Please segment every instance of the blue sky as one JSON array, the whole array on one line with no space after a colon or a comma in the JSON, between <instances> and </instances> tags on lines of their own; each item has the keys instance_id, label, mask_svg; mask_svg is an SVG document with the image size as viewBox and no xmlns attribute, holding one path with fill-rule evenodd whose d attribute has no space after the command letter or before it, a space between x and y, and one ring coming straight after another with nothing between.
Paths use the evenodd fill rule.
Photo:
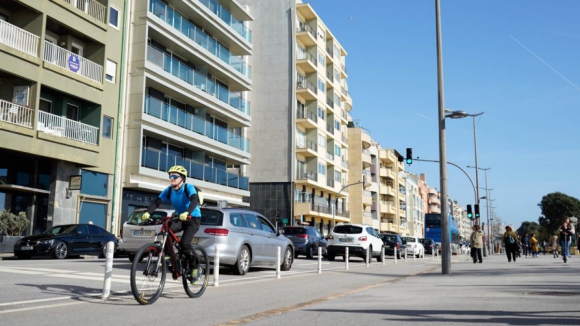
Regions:
<instances>
[{"instance_id":1,"label":"blue sky","mask_svg":"<svg viewBox=\"0 0 580 326\"><path fill-rule=\"evenodd\" d=\"M476 119L478 162L480 168L492 168L486 173L495 212L503 221L518 227L524 221L537 221L542 212L537 205L545 194L558 191L580 199L580 68L580 0L541 1L537 0L487 0L483 1L441 0L441 10L445 106L449 109L484 114ZM309 0L310 4L348 53L347 62L349 91L353 99L352 114L382 147L393 147L404 155L406 147L412 147L415 157L438 160L439 155L435 17L435 0ZM465 168L475 182L475 170L465 166L475 164L472 118L446 121L447 160ZM448 193L463 206L474 202L474 191L467 177L457 168L448 165ZM429 185L440 189L438 163L416 162L405 170L416 174L425 173ZM479 177L479 187L485 188L484 174L481 170ZM484 223L486 201L482 200L482 215Z\"/></svg>"}]
</instances>

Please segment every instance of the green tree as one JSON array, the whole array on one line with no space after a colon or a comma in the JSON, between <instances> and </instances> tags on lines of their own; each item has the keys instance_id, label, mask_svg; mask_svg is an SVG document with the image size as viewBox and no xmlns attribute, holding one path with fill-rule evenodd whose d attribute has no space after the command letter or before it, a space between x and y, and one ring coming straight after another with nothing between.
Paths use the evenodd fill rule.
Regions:
<instances>
[{"instance_id":1,"label":"green tree","mask_svg":"<svg viewBox=\"0 0 580 326\"><path fill-rule=\"evenodd\" d=\"M580 200L560 192L555 192L544 196L539 205L542 211L543 216L540 216L538 221L540 225L544 227L548 233L553 233L561 224L565 217L570 217L574 216L580 218Z\"/></svg>"},{"instance_id":2,"label":"green tree","mask_svg":"<svg viewBox=\"0 0 580 326\"><path fill-rule=\"evenodd\" d=\"M20 236L28 226L30 222L27 217L25 212L20 212L17 216L11 212L7 210L2 210L0 213L0 228L3 232L5 234L9 236Z\"/></svg>"},{"instance_id":3,"label":"green tree","mask_svg":"<svg viewBox=\"0 0 580 326\"><path fill-rule=\"evenodd\" d=\"M543 227L537 223L533 222L526 221L521 224L521 226L516 230L516 234L517 232L519 238L521 239L526 235L532 234L533 232L536 236L536 239L540 240L540 238L545 236L545 232ZM543 237L541 240L545 240Z\"/></svg>"}]
</instances>

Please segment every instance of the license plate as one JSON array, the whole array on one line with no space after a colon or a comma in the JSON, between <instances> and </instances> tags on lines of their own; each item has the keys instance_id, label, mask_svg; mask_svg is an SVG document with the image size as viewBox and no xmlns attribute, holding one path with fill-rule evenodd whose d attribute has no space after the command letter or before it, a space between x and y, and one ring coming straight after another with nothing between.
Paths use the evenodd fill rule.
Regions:
<instances>
[{"instance_id":1,"label":"license plate","mask_svg":"<svg viewBox=\"0 0 580 326\"><path fill-rule=\"evenodd\" d=\"M152 232L152 231L139 230L135 230L134 233L135 236L151 236Z\"/></svg>"},{"instance_id":2,"label":"license plate","mask_svg":"<svg viewBox=\"0 0 580 326\"><path fill-rule=\"evenodd\" d=\"M349 238L339 238L339 242L353 242L353 238L347 237Z\"/></svg>"},{"instance_id":3,"label":"license plate","mask_svg":"<svg viewBox=\"0 0 580 326\"><path fill-rule=\"evenodd\" d=\"M22 245L21 250L33 250L33 247L31 246L23 246Z\"/></svg>"}]
</instances>

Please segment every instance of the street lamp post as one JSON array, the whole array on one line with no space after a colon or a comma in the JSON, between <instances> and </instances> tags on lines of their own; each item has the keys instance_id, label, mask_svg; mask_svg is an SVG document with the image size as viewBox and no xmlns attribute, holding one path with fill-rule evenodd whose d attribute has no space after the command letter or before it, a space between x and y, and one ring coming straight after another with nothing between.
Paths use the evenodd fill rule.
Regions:
<instances>
[{"instance_id":1,"label":"street lamp post","mask_svg":"<svg viewBox=\"0 0 580 326\"><path fill-rule=\"evenodd\" d=\"M469 168L475 168L476 170L476 176L478 175L477 171L479 170L483 170L485 175L485 184L486 196L482 197L478 197L477 204L479 204L479 199L486 199L488 202L486 212L487 218L488 232L487 242L489 243L486 245L484 245L483 254L484 256L488 256L487 255L486 247L490 244L491 244L490 239L491 234L490 231L491 228L490 223L490 217L489 204L490 196L487 181L487 171L491 169L491 167L489 168L481 168L477 167L477 148L476 151L476 166L466 166ZM475 134L475 130L474 128L474 132ZM477 179L476 177L476 181L477 183ZM474 127L475 129L475 124Z\"/></svg>"},{"instance_id":2,"label":"street lamp post","mask_svg":"<svg viewBox=\"0 0 580 326\"><path fill-rule=\"evenodd\" d=\"M366 176L363 176L363 181L359 181L354 183L343 186L337 194L335 200L335 205L331 207L332 213L333 227L336 225L335 220L335 212L337 209L339 194L345 189L350 186L352 186L358 184L363 184L363 189L365 188L366 182Z\"/></svg>"}]
</instances>

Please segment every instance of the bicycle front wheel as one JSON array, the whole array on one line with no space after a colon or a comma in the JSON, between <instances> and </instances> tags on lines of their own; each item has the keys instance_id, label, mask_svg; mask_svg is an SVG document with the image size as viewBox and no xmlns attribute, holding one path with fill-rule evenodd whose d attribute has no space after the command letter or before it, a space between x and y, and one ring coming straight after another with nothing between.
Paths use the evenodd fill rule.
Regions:
<instances>
[{"instance_id":1,"label":"bicycle front wheel","mask_svg":"<svg viewBox=\"0 0 580 326\"><path fill-rule=\"evenodd\" d=\"M154 303L160 296L164 287L166 276L166 270L165 261L162 256L162 248L155 244L147 244L140 248L136 254L132 264L130 279L131 281L131 289L134 296L138 303L145 305Z\"/></svg>"},{"instance_id":2,"label":"bicycle front wheel","mask_svg":"<svg viewBox=\"0 0 580 326\"><path fill-rule=\"evenodd\" d=\"M205 291L209 282L210 274L210 268L208 256L206 250L202 247L197 245L193 245L193 249L197 256L199 270L198 268L197 277L192 278L191 275L183 275L182 278L184 288L187 295L192 298L196 298L201 296Z\"/></svg>"}]
</instances>

